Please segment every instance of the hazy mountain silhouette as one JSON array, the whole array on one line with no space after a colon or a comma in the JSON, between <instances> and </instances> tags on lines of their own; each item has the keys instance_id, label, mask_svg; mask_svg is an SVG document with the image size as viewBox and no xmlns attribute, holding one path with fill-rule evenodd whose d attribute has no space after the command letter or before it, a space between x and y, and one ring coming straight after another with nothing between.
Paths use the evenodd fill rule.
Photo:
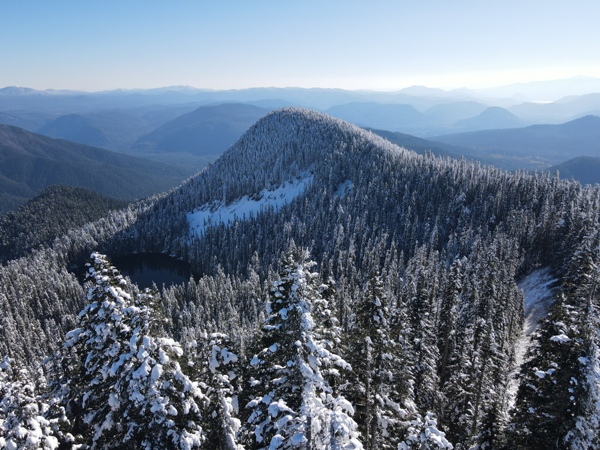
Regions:
<instances>
[{"instance_id":1,"label":"hazy mountain silhouette","mask_svg":"<svg viewBox=\"0 0 600 450\"><path fill-rule=\"evenodd\" d=\"M493 107L488 107L477 115L472 117L457 121L454 125L454 130L471 131L475 131L493 129L518 128L527 125L525 122L504 108L495 106Z\"/></svg>"},{"instance_id":2,"label":"hazy mountain silhouette","mask_svg":"<svg viewBox=\"0 0 600 450\"><path fill-rule=\"evenodd\" d=\"M148 130L147 124L138 118L120 111L103 111L97 113L85 115L73 114L61 116L37 130L38 133L54 138L64 139L88 145L114 150L124 150L130 147L135 138Z\"/></svg>"},{"instance_id":3,"label":"hazy mountain silhouette","mask_svg":"<svg viewBox=\"0 0 600 450\"><path fill-rule=\"evenodd\" d=\"M452 125L458 121L471 118L483 112L488 107L485 105L475 101L463 101L461 102L443 103L434 106L426 110L425 114L444 124Z\"/></svg>"},{"instance_id":4,"label":"hazy mountain silhouette","mask_svg":"<svg viewBox=\"0 0 600 450\"><path fill-rule=\"evenodd\" d=\"M431 118L418 111L415 107L405 104L385 104L368 102L363 103L350 103L329 108L326 112L334 117L351 122L357 125L365 127L415 134L426 132L427 128L431 126L433 122Z\"/></svg>"},{"instance_id":5,"label":"hazy mountain silhouette","mask_svg":"<svg viewBox=\"0 0 600 450\"><path fill-rule=\"evenodd\" d=\"M526 127L500 130L488 130L454 134L434 137L434 140L472 149L474 155L492 157L497 160L500 166L506 167L511 160L517 163L515 168L519 168L534 169L541 169L561 163L569 159L581 156L600 157L600 116L588 116L559 125L534 125Z\"/></svg>"},{"instance_id":6,"label":"hazy mountain silhouette","mask_svg":"<svg viewBox=\"0 0 600 450\"><path fill-rule=\"evenodd\" d=\"M200 167L215 159L233 144L252 125L259 119L268 113L268 109L246 104L222 104L218 105L203 106L191 112L180 116L168 122L149 133L138 138L132 147L132 151L142 156L152 156L156 158L173 158L174 153L184 153L191 157Z\"/></svg>"},{"instance_id":7,"label":"hazy mountain silhouette","mask_svg":"<svg viewBox=\"0 0 600 450\"><path fill-rule=\"evenodd\" d=\"M584 95L591 92L600 92L600 78L584 76L578 76L567 78L554 80L536 81L525 83L517 83L499 87L479 89L469 91L478 96L506 97L505 98L518 96L526 98L531 101L555 101L568 95Z\"/></svg>"},{"instance_id":8,"label":"hazy mountain silhouette","mask_svg":"<svg viewBox=\"0 0 600 450\"><path fill-rule=\"evenodd\" d=\"M560 123L587 115L600 115L600 93L590 93L590 94L575 96L569 96L551 103L524 103L510 107L509 110L514 114L521 118L530 122L543 123Z\"/></svg>"}]
</instances>

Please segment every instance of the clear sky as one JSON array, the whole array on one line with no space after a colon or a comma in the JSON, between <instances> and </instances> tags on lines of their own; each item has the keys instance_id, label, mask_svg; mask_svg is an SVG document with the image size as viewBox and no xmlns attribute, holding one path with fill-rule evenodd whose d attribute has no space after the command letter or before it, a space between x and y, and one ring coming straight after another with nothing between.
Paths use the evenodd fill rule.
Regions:
<instances>
[{"instance_id":1,"label":"clear sky","mask_svg":"<svg viewBox=\"0 0 600 450\"><path fill-rule=\"evenodd\" d=\"M394 90L417 84L440 88L497 86L517 82L554 79L580 75L600 77L600 1L592 0L205 0L0 0L0 87L12 85L44 89L77 89L93 91L121 88L147 88L178 85L215 89L258 87L325 87L351 89Z\"/></svg>"}]
</instances>

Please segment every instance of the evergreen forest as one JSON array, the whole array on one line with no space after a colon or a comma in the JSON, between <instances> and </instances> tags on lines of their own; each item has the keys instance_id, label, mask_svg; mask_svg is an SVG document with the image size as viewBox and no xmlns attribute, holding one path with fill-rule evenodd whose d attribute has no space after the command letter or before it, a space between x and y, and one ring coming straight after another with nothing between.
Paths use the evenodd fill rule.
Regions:
<instances>
[{"instance_id":1,"label":"evergreen forest","mask_svg":"<svg viewBox=\"0 0 600 450\"><path fill-rule=\"evenodd\" d=\"M221 157L173 190L127 205L107 203L102 215L65 227L33 220L11 242L17 243L0 256L0 448L15 449L457 449L461 450L600 449L600 267L600 189L543 173L509 172L461 159L416 154L356 126L307 109L287 108L273 111L258 121ZM187 283L141 289L111 262L117 258L138 253L163 253L191 263L193 275ZM545 291L546 303L535 319L528 315L531 291L526 284ZM42 236L34 245L20 244L23 233Z\"/></svg>"}]
</instances>

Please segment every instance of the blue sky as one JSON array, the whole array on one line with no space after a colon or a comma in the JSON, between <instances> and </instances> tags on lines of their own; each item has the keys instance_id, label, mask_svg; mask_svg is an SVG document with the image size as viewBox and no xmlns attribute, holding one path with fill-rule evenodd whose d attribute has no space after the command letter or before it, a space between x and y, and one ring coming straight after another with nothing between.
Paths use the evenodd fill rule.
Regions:
<instances>
[{"instance_id":1,"label":"blue sky","mask_svg":"<svg viewBox=\"0 0 600 450\"><path fill-rule=\"evenodd\" d=\"M0 8L0 87L12 85L44 89L77 89L93 91L121 88L149 88L176 85L215 89L234 89L252 87L322 87L352 89L395 90L416 84L442 88L495 86L518 82L554 79L580 75L600 77L600 2L596 0L489 0L387 0L294 0L201 1L197 0L1 0Z\"/></svg>"}]
</instances>

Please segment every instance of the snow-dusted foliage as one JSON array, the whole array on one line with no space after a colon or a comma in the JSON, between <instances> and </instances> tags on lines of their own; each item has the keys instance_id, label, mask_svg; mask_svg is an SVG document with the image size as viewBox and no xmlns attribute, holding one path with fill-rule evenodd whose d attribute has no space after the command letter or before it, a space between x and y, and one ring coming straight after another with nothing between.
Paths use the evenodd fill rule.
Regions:
<instances>
[{"instance_id":1,"label":"snow-dusted foliage","mask_svg":"<svg viewBox=\"0 0 600 450\"><path fill-rule=\"evenodd\" d=\"M177 360L183 353L181 346L170 338L153 336L150 321L152 295L147 292L142 294L136 291L114 266L109 263L104 255L93 253L87 268L88 304L79 315L79 327L68 333L65 348L69 353L65 360L72 373L68 384L67 405L72 415L83 418L82 423L76 423L74 431L83 435L93 448L112 448L124 445L147 449L160 449L167 445L183 449L199 448L204 441L201 408L205 398L198 385L190 380L182 371Z\"/></svg>"},{"instance_id":2,"label":"snow-dusted foliage","mask_svg":"<svg viewBox=\"0 0 600 450\"><path fill-rule=\"evenodd\" d=\"M346 396L353 401L356 411L354 417L359 426L365 449L396 449L406 429L406 423L411 415L416 412L411 398L412 392L412 381L410 375L404 372L399 344L392 339L390 316L387 296L384 291L383 281L379 275L375 275L369 282L361 298L357 303L348 351L348 360L352 363L353 370L349 377L349 382L345 388Z\"/></svg>"},{"instance_id":3,"label":"snow-dusted foliage","mask_svg":"<svg viewBox=\"0 0 600 450\"><path fill-rule=\"evenodd\" d=\"M97 448L125 439L125 421L114 420L130 395L141 400L127 414L156 407L156 430L183 430L180 420L168 412L190 400L173 394L185 392L186 379L168 377L181 371L211 400L208 406L199 396L191 396L203 415L185 432L207 437L202 445L210 448L220 435L236 436L233 446L305 445L305 439L318 444L337 422L345 436L355 436L354 422L363 433L359 439L365 447L401 443L417 445L417 435L442 435L458 449L595 448L598 422L597 252L600 188L562 181L547 174L510 173L462 160L442 159L403 150L364 130L314 111L286 107L261 118L222 158L169 193L141 202L56 238L55 243L0 266L0 353L16 360L18 366L38 367L40 360L61 348L60 336L73 329L63 356L64 370L56 370L54 407L64 397L75 441L92 443L98 429ZM165 316L155 316L147 302L153 303L108 266L94 273L88 302L76 276L91 251L116 255L147 252L167 253L190 262L195 276L185 284L169 286L153 296ZM555 282L551 293L560 292L549 317L541 318L525 363L515 348L522 343L524 304L518 283L542 267ZM291 241L309 249L318 265L278 275L273 269ZM384 307L359 326L369 282L375 273L381 274ZM210 342L212 333L227 333L232 344L214 343L239 357L214 364ZM392 378L395 391L360 374L365 367L377 368L379 338L386 349L379 373L383 381ZM380 434L366 432L363 417L369 408L382 406ZM196 234L191 234L188 218L195 212L205 214ZM367 385L374 396L367 403L349 390ZM188 352L194 339L198 341L197 354L179 359L180 348ZM141 431L152 414L144 414L131 429ZM377 436L401 432L400 440L384 442ZM163 408L150 400L162 388ZM253 421L248 423L247 403L255 405ZM284 305L291 298L299 301L290 309ZM235 396L240 399L237 418Z\"/></svg>"},{"instance_id":4,"label":"snow-dusted foliage","mask_svg":"<svg viewBox=\"0 0 600 450\"><path fill-rule=\"evenodd\" d=\"M59 441L55 434L57 421L50 420L47 416L49 405L42 400L36 390L36 383L34 378L26 368L15 367L14 361L6 356L0 363L0 448L9 450L26 449L35 449L54 450L58 448Z\"/></svg>"},{"instance_id":5,"label":"snow-dusted foliage","mask_svg":"<svg viewBox=\"0 0 600 450\"><path fill-rule=\"evenodd\" d=\"M423 418L418 416L410 422L405 439L397 447L398 450L432 450L453 449L452 445L445 437L445 433L441 432L437 427L437 422L429 413Z\"/></svg>"},{"instance_id":6,"label":"snow-dusted foliage","mask_svg":"<svg viewBox=\"0 0 600 450\"><path fill-rule=\"evenodd\" d=\"M303 193L311 182L313 177L307 173L272 190L264 190L253 197L245 196L229 204L225 204L224 199L200 206L186 216L190 226L191 233L198 236L203 235L205 228L221 224L230 225L237 220L249 219L257 214L269 210L276 211Z\"/></svg>"},{"instance_id":7,"label":"snow-dusted foliage","mask_svg":"<svg viewBox=\"0 0 600 450\"><path fill-rule=\"evenodd\" d=\"M544 320L535 335L535 345L530 348L528 361L523 366L523 373L515 408L513 422L509 428L511 441L515 443L515 448L549 448L559 442L562 448L575 449L597 448L600 443L600 404L598 394L599 379L598 375L598 327L600 323L597 283L600 279L600 245L597 222L591 229L582 229L584 236L578 249L573 255L563 288L551 310L548 318Z\"/></svg>"},{"instance_id":8,"label":"snow-dusted foliage","mask_svg":"<svg viewBox=\"0 0 600 450\"><path fill-rule=\"evenodd\" d=\"M329 351L314 331L320 326L313 320L313 305L318 302L322 308L326 306L319 292L318 274L311 272L313 264L305 250L293 248L284 255L279 279L274 283L270 301L267 306L267 316L259 344L262 349L251 359L248 377L250 400L246 406L248 410L248 426L252 432L255 445L259 448L279 449L292 448L323 448L358 449L363 447L358 439L357 426L351 416L354 411L352 405L334 390L324 375L324 370L350 370L349 364L339 356Z\"/></svg>"},{"instance_id":9,"label":"snow-dusted foliage","mask_svg":"<svg viewBox=\"0 0 600 450\"><path fill-rule=\"evenodd\" d=\"M206 411L206 418L207 440L213 449L232 450L243 450L241 430L241 421L239 417L239 397L242 386L241 374L242 370L240 358L233 348L233 344L228 336L222 333L212 333L207 337L206 356L206 363L202 366L203 372L199 375L207 389L207 396L210 401L210 405Z\"/></svg>"}]
</instances>

